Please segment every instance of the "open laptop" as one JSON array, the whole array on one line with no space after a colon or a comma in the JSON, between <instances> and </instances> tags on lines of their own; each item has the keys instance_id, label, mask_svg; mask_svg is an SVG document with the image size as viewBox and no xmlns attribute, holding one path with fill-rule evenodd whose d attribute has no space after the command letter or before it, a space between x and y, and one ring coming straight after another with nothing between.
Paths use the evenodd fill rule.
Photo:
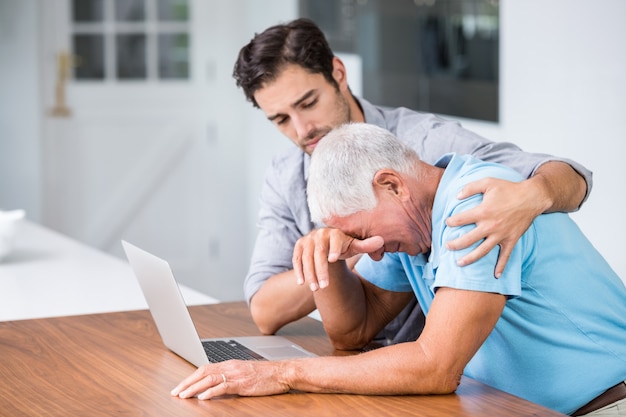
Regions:
<instances>
[{"instance_id":1,"label":"open laptop","mask_svg":"<svg viewBox=\"0 0 626 417\"><path fill-rule=\"evenodd\" d=\"M256 360L273 360L302 357L314 357L315 355L281 336L250 336L200 339L168 262L125 241L122 241L123 248L142 290L151 313L164 344L175 353L198 367L205 364L218 362L234 358Z\"/></svg>"}]
</instances>

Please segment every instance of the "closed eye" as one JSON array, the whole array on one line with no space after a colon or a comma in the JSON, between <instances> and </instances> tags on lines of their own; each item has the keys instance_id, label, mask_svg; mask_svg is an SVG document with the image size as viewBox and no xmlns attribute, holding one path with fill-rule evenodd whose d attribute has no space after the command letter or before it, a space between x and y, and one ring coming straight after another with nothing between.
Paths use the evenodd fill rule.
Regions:
<instances>
[{"instance_id":1,"label":"closed eye","mask_svg":"<svg viewBox=\"0 0 626 417\"><path fill-rule=\"evenodd\" d=\"M287 117L280 117L273 120L276 125L282 125L282 124L286 123L289 118Z\"/></svg>"},{"instance_id":2,"label":"closed eye","mask_svg":"<svg viewBox=\"0 0 626 417\"><path fill-rule=\"evenodd\" d=\"M302 108L306 109L315 106L317 104L318 100L316 97L315 99L309 102L304 103L302 104Z\"/></svg>"}]
</instances>

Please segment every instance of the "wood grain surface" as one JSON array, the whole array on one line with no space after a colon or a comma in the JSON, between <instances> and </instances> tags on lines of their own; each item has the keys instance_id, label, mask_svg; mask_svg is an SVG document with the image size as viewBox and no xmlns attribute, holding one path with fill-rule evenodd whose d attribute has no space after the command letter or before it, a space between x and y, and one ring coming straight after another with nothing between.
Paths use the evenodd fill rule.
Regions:
<instances>
[{"instance_id":1,"label":"wood grain surface","mask_svg":"<svg viewBox=\"0 0 626 417\"><path fill-rule=\"evenodd\" d=\"M250 398L231 396L208 401L186 400L170 397L169 392L180 380L193 371L194 367L165 348L148 311L127 312L16 321L0 322L0 416L254 416L431 416L560 416L560 414L489 387L465 377L455 394L434 396L372 396L293 393L268 397ZM189 307L201 337L216 337L258 334L244 302ZM321 355L340 354L333 350L319 322L306 318L283 328L279 333L311 351Z\"/></svg>"}]
</instances>

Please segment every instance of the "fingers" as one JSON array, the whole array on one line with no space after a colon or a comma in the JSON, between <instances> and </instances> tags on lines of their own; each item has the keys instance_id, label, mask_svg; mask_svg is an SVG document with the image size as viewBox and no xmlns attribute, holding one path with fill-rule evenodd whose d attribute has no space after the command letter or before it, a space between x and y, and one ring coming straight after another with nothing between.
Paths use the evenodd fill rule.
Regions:
<instances>
[{"instance_id":1,"label":"fingers","mask_svg":"<svg viewBox=\"0 0 626 417\"><path fill-rule=\"evenodd\" d=\"M208 366L204 366L199 368L171 391L171 396L177 396L184 399L196 396L199 400L204 400L223 395L228 394L228 382L225 374L221 373L217 370Z\"/></svg>"},{"instance_id":2,"label":"fingers","mask_svg":"<svg viewBox=\"0 0 626 417\"><path fill-rule=\"evenodd\" d=\"M384 241L382 237L376 236L361 240L347 235L337 229L327 228L314 230L296 242L292 259L297 285L307 285L312 292L328 287L330 280L330 270L338 271L341 266L337 262L351 258L356 255L366 253L378 259L382 258L382 251L384 247Z\"/></svg>"},{"instance_id":3,"label":"fingers","mask_svg":"<svg viewBox=\"0 0 626 417\"><path fill-rule=\"evenodd\" d=\"M296 243L292 260L297 283L300 285L308 285L311 291L316 291L321 288L326 288L329 284L329 265L353 255L345 251L354 239L348 236L336 229L325 228L312 231L307 235L299 239Z\"/></svg>"},{"instance_id":4,"label":"fingers","mask_svg":"<svg viewBox=\"0 0 626 417\"><path fill-rule=\"evenodd\" d=\"M358 253L366 253L370 254L375 253L381 250L384 246L384 239L380 236L375 236L362 240L354 239L351 244L354 251Z\"/></svg>"},{"instance_id":5,"label":"fingers","mask_svg":"<svg viewBox=\"0 0 626 417\"><path fill-rule=\"evenodd\" d=\"M329 255L330 251L325 241L324 244L319 244L314 246L314 256L307 264L311 269L305 269L305 276L309 277L309 287L311 291L316 291L321 288L327 288L329 281L328 264Z\"/></svg>"},{"instance_id":6,"label":"fingers","mask_svg":"<svg viewBox=\"0 0 626 417\"><path fill-rule=\"evenodd\" d=\"M484 241L468 254L457 260L457 264L460 266L465 266L470 264L485 256L487 254L495 247L499 244L498 240L493 238L487 237Z\"/></svg>"},{"instance_id":7,"label":"fingers","mask_svg":"<svg viewBox=\"0 0 626 417\"><path fill-rule=\"evenodd\" d=\"M197 395L198 400L208 400L212 398L222 396L228 394L228 382L221 382L209 388Z\"/></svg>"},{"instance_id":8,"label":"fingers","mask_svg":"<svg viewBox=\"0 0 626 417\"><path fill-rule=\"evenodd\" d=\"M341 259L345 259L351 255L347 254L344 250L344 246L349 246L350 242L354 240L353 238L347 238L347 236L342 233L331 233L330 238L328 242L328 253L326 257L327 261L331 263L337 262ZM323 252L320 256L324 256Z\"/></svg>"},{"instance_id":9,"label":"fingers","mask_svg":"<svg viewBox=\"0 0 626 417\"><path fill-rule=\"evenodd\" d=\"M446 248L450 250L458 250L467 248L471 246L481 240L485 237L485 232L477 227L465 233L459 237L455 239L446 242ZM466 265L472 262L467 262L463 264ZM472 258L474 261L479 258ZM496 242L491 247L495 246Z\"/></svg>"},{"instance_id":10,"label":"fingers","mask_svg":"<svg viewBox=\"0 0 626 417\"><path fill-rule=\"evenodd\" d=\"M492 250L496 245L500 245L500 251L494 271L496 279L501 276L510 258L516 243L543 209L537 206L535 196L529 194L524 187L524 182L512 182L504 180L491 178L486 178L467 184L456 196L460 199L467 199L476 194L483 194L482 201L474 207L451 216L445 222L450 227L459 227L469 225L475 226L472 230L457 238L446 243L446 247L451 250L458 250L468 248L473 245L480 244L470 252L457 261L459 265L463 266L474 262Z\"/></svg>"},{"instance_id":11,"label":"fingers","mask_svg":"<svg viewBox=\"0 0 626 417\"><path fill-rule=\"evenodd\" d=\"M455 214L451 216L446 219L446 224L450 227L457 227L469 224L474 223L479 219L484 216L480 211L481 207L478 206L471 209Z\"/></svg>"},{"instance_id":12,"label":"fingers","mask_svg":"<svg viewBox=\"0 0 626 417\"><path fill-rule=\"evenodd\" d=\"M486 237L482 243L468 254L459 259L456 263L460 266L466 266L478 260L486 255L498 245L500 250L494 273L494 278L500 278L504 271L505 267L509 260L515 244L508 241L500 241L496 238ZM446 243L446 247L451 250L462 249L470 246L481 238L475 238L481 234L473 233L476 229L450 242Z\"/></svg>"},{"instance_id":13,"label":"fingers","mask_svg":"<svg viewBox=\"0 0 626 417\"><path fill-rule=\"evenodd\" d=\"M299 285L303 285L307 283L313 292L328 285L328 269L329 245L327 241L311 238L308 235L298 240L294 248L294 253L292 260L297 283Z\"/></svg>"},{"instance_id":14,"label":"fingers","mask_svg":"<svg viewBox=\"0 0 626 417\"><path fill-rule=\"evenodd\" d=\"M301 241L299 239L294 247L294 252L292 258L293 269L296 277L296 283L299 285L303 285L305 281L304 274L303 275L302 256L303 250Z\"/></svg>"},{"instance_id":15,"label":"fingers","mask_svg":"<svg viewBox=\"0 0 626 417\"><path fill-rule=\"evenodd\" d=\"M509 260L513 250L515 244L508 244L500 243L500 252L498 258L494 275L496 278L500 278L504 271L505 267Z\"/></svg>"},{"instance_id":16,"label":"fingers","mask_svg":"<svg viewBox=\"0 0 626 417\"><path fill-rule=\"evenodd\" d=\"M462 200L476 194L480 194L486 192L492 180L491 178L484 178L479 180L469 183L463 187L456 197L458 200Z\"/></svg>"},{"instance_id":17,"label":"fingers","mask_svg":"<svg viewBox=\"0 0 626 417\"><path fill-rule=\"evenodd\" d=\"M185 399L195 397L201 400L206 400L226 395L257 396L271 395L288 392L291 388L288 382L288 378L281 370L277 362L263 361L250 361L231 360L214 364L210 364L200 367L171 391L171 395Z\"/></svg>"}]
</instances>

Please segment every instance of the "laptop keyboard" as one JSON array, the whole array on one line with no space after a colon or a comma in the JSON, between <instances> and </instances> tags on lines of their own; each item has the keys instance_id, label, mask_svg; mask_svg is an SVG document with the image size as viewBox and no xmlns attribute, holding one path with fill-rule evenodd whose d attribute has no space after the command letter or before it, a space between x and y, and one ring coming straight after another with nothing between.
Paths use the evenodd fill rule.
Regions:
<instances>
[{"instance_id":1,"label":"laptop keyboard","mask_svg":"<svg viewBox=\"0 0 626 417\"><path fill-rule=\"evenodd\" d=\"M210 362L215 363L232 359L249 360L266 360L262 356L233 340L224 341L220 340L215 340L213 341L203 341L202 343L205 351Z\"/></svg>"}]
</instances>

